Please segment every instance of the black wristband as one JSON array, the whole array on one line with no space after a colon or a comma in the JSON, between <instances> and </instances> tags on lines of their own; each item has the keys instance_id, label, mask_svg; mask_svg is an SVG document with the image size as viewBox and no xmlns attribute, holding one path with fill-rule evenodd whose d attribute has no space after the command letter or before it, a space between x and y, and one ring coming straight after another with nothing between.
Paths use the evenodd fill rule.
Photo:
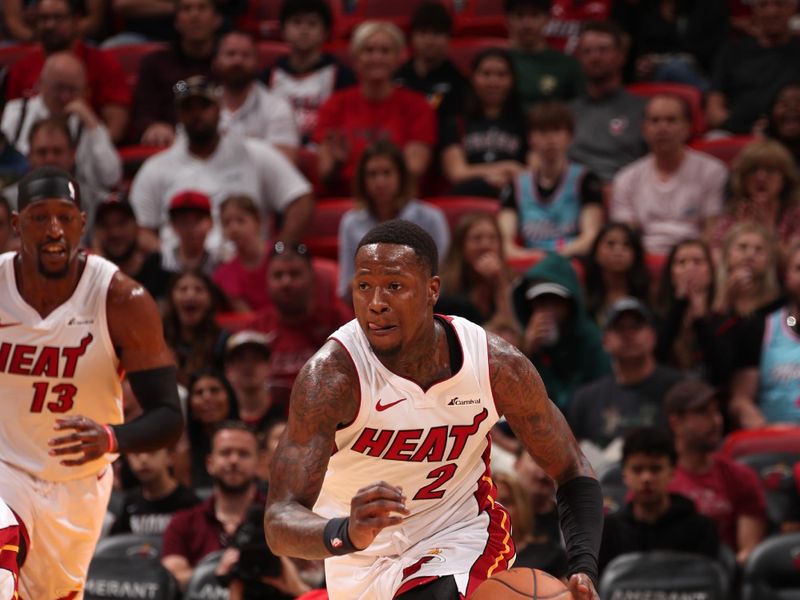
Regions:
<instances>
[{"instance_id":1,"label":"black wristband","mask_svg":"<svg viewBox=\"0 0 800 600\"><path fill-rule=\"evenodd\" d=\"M323 535L323 541L326 548L332 555L336 556L343 555L359 551L353 544L350 539L348 531L349 521L349 516L342 518L333 518L328 521L325 527Z\"/></svg>"},{"instance_id":2,"label":"black wristband","mask_svg":"<svg viewBox=\"0 0 800 600\"><path fill-rule=\"evenodd\" d=\"M597 588L598 582L598 555L602 539L603 517L603 497L599 482L592 477L578 476L558 487L557 496L560 525L565 542L568 559L568 574L583 573L589 576Z\"/></svg>"}]
</instances>

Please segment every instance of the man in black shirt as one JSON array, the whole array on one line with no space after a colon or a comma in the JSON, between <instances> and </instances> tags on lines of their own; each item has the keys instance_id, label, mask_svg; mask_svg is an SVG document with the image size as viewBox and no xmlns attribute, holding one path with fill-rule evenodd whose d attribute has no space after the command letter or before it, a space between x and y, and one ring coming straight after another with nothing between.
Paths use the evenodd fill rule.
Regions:
<instances>
[{"instance_id":1,"label":"man in black shirt","mask_svg":"<svg viewBox=\"0 0 800 600\"><path fill-rule=\"evenodd\" d=\"M153 452L133 453L127 454L128 463L134 475L142 486L126 493L120 514L110 530L110 534L131 533L153 535L162 535L173 514L180 510L194 506L200 502L194 492L177 482L172 474L170 451L165 448Z\"/></svg>"},{"instance_id":2,"label":"man in black shirt","mask_svg":"<svg viewBox=\"0 0 800 600\"><path fill-rule=\"evenodd\" d=\"M619 512L606 517L599 560L601 572L613 558L625 553L658 550L669 550L701 554L717 559L719 552L719 542L714 522L696 512L692 501L678 494L670 494L667 490L676 460L676 456L669 434L658 428L639 428L630 431L626 437L623 449L623 478L631 499Z\"/></svg>"},{"instance_id":3,"label":"man in black shirt","mask_svg":"<svg viewBox=\"0 0 800 600\"><path fill-rule=\"evenodd\" d=\"M579 389L570 403L569 421L577 440L589 440L602 449L634 427L647 426L660 426L666 430L667 423L662 411L662 400L667 391L684 377L679 371L656 364L654 356L656 333L650 311L637 299L629 297L616 301L607 312L603 341L604 349L612 357L613 372Z\"/></svg>"},{"instance_id":4,"label":"man in black shirt","mask_svg":"<svg viewBox=\"0 0 800 600\"><path fill-rule=\"evenodd\" d=\"M464 76L447 57L447 49L451 38L452 28L452 19L444 6L438 2L428 1L420 4L414 12L411 19L411 34L410 38L411 56L407 62L399 68L395 75L396 82L425 95L440 119L444 117L460 114L462 110L464 93L468 84Z\"/></svg>"},{"instance_id":5,"label":"man in black shirt","mask_svg":"<svg viewBox=\"0 0 800 600\"><path fill-rule=\"evenodd\" d=\"M117 265L121 271L142 284L158 303L164 300L171 274L162 268L161 253L148 253L138 245L138 226L132 208L126 200L111 196L98 206L95 214L94 237L94 245L99 254Z\"/></svg>"}]
</instances>

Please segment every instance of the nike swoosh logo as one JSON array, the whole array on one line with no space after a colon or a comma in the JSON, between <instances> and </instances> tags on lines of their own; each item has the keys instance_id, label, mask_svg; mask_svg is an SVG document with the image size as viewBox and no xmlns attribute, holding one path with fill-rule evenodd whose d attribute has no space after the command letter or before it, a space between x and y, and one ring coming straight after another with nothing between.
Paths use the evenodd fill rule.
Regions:
<instances>
[{"instance_id":1,"label":"nike swoosh logo","mask_svg":"<svg viewBox=\"0 0 800 600\"><path fill-rule=\"evenodd\" d=\"M380 398L376 404L376 409L380 412L384 411L406 400L406 398L403 398L387 404L381 404L381 400Z\"/></svg>"},{"instance_id":2,"label":"nike swoosh logo","mask_svg":"<svg viewBox=\"0 0 800 600\"><path fill-rule=\"evenodd\" d=\"M22 324L19 322L16 323L0 323L0 328L5 328L7 327L18 326Z\"/></svg>"}]
</instances>

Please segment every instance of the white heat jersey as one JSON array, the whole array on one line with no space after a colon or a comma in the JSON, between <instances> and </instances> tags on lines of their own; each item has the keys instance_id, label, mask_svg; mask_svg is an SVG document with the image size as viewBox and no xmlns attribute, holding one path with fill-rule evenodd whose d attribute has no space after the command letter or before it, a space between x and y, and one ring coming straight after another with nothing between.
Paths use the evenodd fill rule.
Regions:
<instances>
[{"instance_id":1,"label":"white heat jersey","mask_svg":"<svg viewBox=\"0 0 800 600\"><path fill-rule=\"evenodd\" d=\"M107 290L117 267L105 259L89 255L73 295L44 319L21 297L15 282L14 252L0 255L0 391L3 407L0 423L0 460L41 479L52 481L67 481L89 476L102 470L110 461L108 455L77 467L61 466L62 458L49 456L48 440L73 431L56 432L53 428L57 419L70 415L83 415L102 424L122 423L122 395L118 360L107 328L106 305Z\"/></svg>"},{"instance_id":2,"label":"white heat jersey","mask_svg":"<svg viewBox=\"0 0 800 600\"><path fill-rule=\"evenodd\" d=\"M384 529L367 549L353 556L381 556L401 554L416 544L441 531L464 527L482 513L492 513L482 526L506 515L493 500L496 494L490 475L489 462L490 447L489 432L498 419L490 384L487 338L482 328L462 318L446 317L455 329L463 354L463 364L457 373L424 391L415 383L390 372L374 355L360 326L355 319L331 334L350 354L358 373L360 388L360 408L354 422L335 434L336 451L331 458L314 512L328 518L349 516L351 499L360 488L381 480L404 489L410 514L401 525Z\"/></svg>"}]
</instances>

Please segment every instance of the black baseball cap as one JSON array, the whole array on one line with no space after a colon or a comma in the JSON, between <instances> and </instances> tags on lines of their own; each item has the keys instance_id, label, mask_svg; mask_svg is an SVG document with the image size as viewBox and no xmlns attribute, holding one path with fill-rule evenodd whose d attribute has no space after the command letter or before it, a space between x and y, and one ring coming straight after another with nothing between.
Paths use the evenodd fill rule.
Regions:
<instances>
[{"instance_id":1,"label":"black baseball cap","mask_svg":"<svg viewBox=\"0 0 800 600\"><path fill-rule=\"evenodd\" d=\"M611 328L624 314L631 313L638 315L650 325L654 325L654 319L651 312L646 305L636 298L632 297L623 297L614 302L607 311L605 317L605 329Z\"/></svg>"},{"instance_id":2,"label":"black baseball cap","mask_svg":"<svg viewBox=\"0 0 800 600\"><path fill-rule=\"evenodd\" d=\"M552 6L551 0L505 0L504 7L504 12L507 14L519 10L531 9L540 13L544 13L549 14L551 10Z\"/></svg>"},{"instance_id":3,"label":"black baseball cap","mask_svg":"<svg viewBox=\"0 0 800 600\"><path fill-rule=\"evenodd\" d=\"M108 214L115 212L121 213L135 220L135 214L133 209L129 202L124 198L117 194L111 194L98 205L95 214L95 222L98 222Z\"/></svg>"},{"instance_id":4,"label":"black baseball cap","mask_svg":"<svg viewBox=\"0 0 800 600\"><path fill-rule=\"evenodd\" d=\"M180 105L190 99L199 97L207 100L215 104L219 104L219 88L213 82L203 75L196 75L181 80L174 84L173 89L174 100L176 105Z\"/></svg>"},{"instance_id":5,"label":"black baseball cap","mask_svg":"<svg viewBox=\"0 0 800 600\"><path fill-rule=\"evenodd\" d=\"M64 199L74 202L80 209L81 205L79 185L70 173L57 167L49 166L34 168L21 179L18 185L18 195L17 204L19 213L29 205L39 201L50 199Z\"/></svg>"}]
</instances>

